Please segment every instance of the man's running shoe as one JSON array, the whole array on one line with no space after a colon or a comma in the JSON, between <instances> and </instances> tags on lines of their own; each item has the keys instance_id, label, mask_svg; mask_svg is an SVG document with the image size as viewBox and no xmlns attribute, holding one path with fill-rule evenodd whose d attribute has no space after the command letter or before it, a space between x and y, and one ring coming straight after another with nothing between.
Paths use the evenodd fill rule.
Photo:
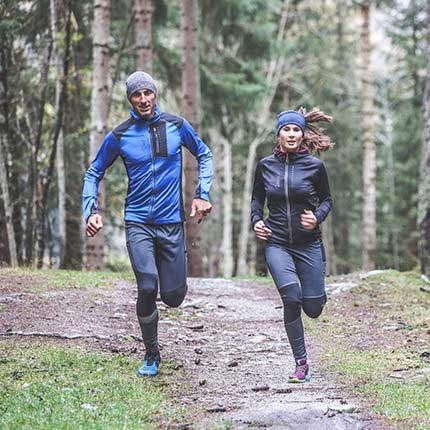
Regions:
<instances>
[{"instance_id":1,"label":"man's running shoe","mask_svg":"<svg viewBox=\"0 0 430 430\"><path fill-rule=\"evenodd\" d=\"M309 364L308 366L306 358L304 358L296 360L296 367L295 372L291 375L289 377L288 382L293 383L303 383L309 381L310 381Z\"/></svg>"},{"instance_id":2,"label":"man's running shoe","mask_svg":"<svg viewBox=\"0 0 430 430\"><path fill-rule=\"evenodd\" d=\"M138 376L156 376L158 373L158 368L161 361L161 359L159 351L155 352L146 352L143 364L142 365L138 370Z\"/></svg>"}]
</instances>

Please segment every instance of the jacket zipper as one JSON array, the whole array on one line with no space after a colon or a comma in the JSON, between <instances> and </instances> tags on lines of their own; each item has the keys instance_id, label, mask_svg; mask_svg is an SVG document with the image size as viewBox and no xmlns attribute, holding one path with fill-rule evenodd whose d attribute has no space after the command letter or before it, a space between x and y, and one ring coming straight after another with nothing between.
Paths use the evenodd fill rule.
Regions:
<instances>
[{"instance_id":1,"label":"jacket zipper","mask_svg":"<svg viewBox=\"0 0 430 430\"><path fill-rule=\"evenodd\" d=\"M156 127L153 127L153 130L155 138L155 150L152 145L151 143L152 161L152 167L153 183L153 187L151 199L151 203L150 220L153 221L153 210L155 202L155 189L156 185L155 176L155 159L158 147L159 146L157 136Z\"/></svg>"},{"instance_id":2,"label":"jacket zipper","mask_svg":"<svg viewBox=\"0 0 430 430\"><path fill-rule=\"evenodd\" d=\"M286 157L285 168L284 183L284 187L287 205L287 215L289 239L290 244L294 243L293 242L292 232L291 211L289 197L288 181L289 177L289 162L288 157Z\"/></svg>"}]
</instances>

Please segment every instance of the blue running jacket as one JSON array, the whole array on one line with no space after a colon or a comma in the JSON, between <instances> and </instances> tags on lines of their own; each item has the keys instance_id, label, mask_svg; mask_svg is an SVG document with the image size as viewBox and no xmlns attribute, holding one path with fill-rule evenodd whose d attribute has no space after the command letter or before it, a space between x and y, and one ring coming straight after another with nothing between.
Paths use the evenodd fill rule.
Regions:
<instances>
[{"instance_id":1,"label":"blue running jacket","mask_svg":"<svg viewBox=\"0 0 430 430\"><path fill-rule=\"evenodd\" d=\"M98 212L97 205L98 185L108 167L120 156L123 160L129 179L127 196L125 202L125 220L151 224L167 224L185 221L185 216L182 198L182 160L181 149L184 145L198 160L198 186L194 197L209 200L209 192L212 180L212 153L198 136L190 124L184 118L161 112L157 105L153 118L148 121L144 120L131 109L130 118L118 126L106 136L94 160L85 173L82 199L83 207L83 216L86 223L89 216Z\"/></svg>"}]
</instances>

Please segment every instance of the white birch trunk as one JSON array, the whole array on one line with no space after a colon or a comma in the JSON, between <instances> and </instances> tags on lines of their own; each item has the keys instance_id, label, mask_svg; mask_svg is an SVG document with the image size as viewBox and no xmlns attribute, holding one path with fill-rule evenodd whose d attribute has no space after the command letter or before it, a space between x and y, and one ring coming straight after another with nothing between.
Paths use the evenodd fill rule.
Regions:
<instances>
[{"instance_id":1,"label":"white birch trunk","mask_svg":"<svg viewBox=\"0 0 430 430\"><path fill-rule=\"evenodd\" d=\"M220 156L215 156L213 161L214 175L211 190L211 203L216 210L212 211L210 216L205 221L206 235L204 243L207 255L207 260L208 264L206 276L211 277L219 276L222 272L223 256L223 249L221 239L223 236L223 217L222 202L223 194L222 190L223 182L223 168L222 161ZM208 130L209 133L210 145L213 154L222 154L222 143L219 139L220 133L218 127L214 127Z\"/></svg>"},{"instance_id":2,"label":"white birch trunk","mask_svg":"<svg viewBox=\"0 0 430 430\"><path fill-rule=\"evenodd\" d=\"M362 66L363 119L363 195L363 230L362 263L364 272L374 269L375 265L376 235L376 218L375 214L376 200L376 158L373 134L373 98L372 85L371 62L370 19L370 4L367 2L361 5L361 11L363 20L361 38Z\"/></svg>"},{"instance_id":3,"label":"white birch trunk","mask_svg":"<svg viewBox=\"0 0 430 430\"><path fill-rule=\"evenodd\" d=\"M134 0L134 39L135 51L137 58L136 63L137 69L151 73L152 69L152 13L151 0Z\"/></svg>"},{"instance_id":4,"label":"white birch trunk","mask_svg":"<svg viewBox=\"0 0 430 430\"><path fill-rule=\"evenodd\" d=\"M58 194L58 227L60 251L60 257L58 266L61 268L63 265L66 243L66 181L64 157L64 143L63 130L61 130L59 136L58 140L57 153L57 172Z\"/></svg>"},{"instance_id":5,"label":"white birch trunk","mask_svg":"<svg viewBox=\"0 0 430 430\"><path fill-rule=\"evenodd\" d=\"M233 275L233 166L231 158L231 147L225 138L222 141L224 152L223 168L224 172L223 203L223 235L222 233L223 241L223 258L224 262L223 267L223 276L230 279Z\"/></svg>"},{"instance_id":6,"label":"white birch trunk","mask_svg":"<svg viewBox=\"0 0 430 430\"><path fill-rule=\"evenodd\" d=\"M95 0L94 5L93 37L93 72L91 106L90 152L90 162L94 159L99 148L107 132L108 108L109 82L109 25L110 17L108 0ZM105 241L103 229L93 238L87 238L86 255L86 268L94 270L103 268L104 246ZM102 180L99 187L98 204L98 209L100 214L104 217L104 185Z\"/></svg>"},{"instance_id":7,"label":"white birch trunk","mask_svg":"<svg viewBox=\"0 0 430 430\"><path fill-rule=\"evenodd\" d=\"M56 156L57 160L57 174L58 196L58 226L60 254L59 267L62 266L64 256L66 233L66 190L64 164L64 143L62 127L61 128L57 144L57 152ZM50 16L51 20L51 28L53 48L53 55L55 66L56 81L55 94L55 112L59 112L60 98L62 86L61 82L63 70L62 69L63 65L60 53L58 40L59 36L59 8L57 0L50 0L50 8L51 12Z\"/></svg>"},{"instance_id":8,"label":"white birch trunk","mask_svg":"<svg viewBox=\"0 0 430 430\"><path fill-rule=\"evenodd\" d=\"M222 244L223 266L223 276L229 278L233 276L234 265L233 256L233 175L232 154L231 145L224 137L220 137L223 150L223 192L222 196L223 218L223 237Z\"/></svg>"}]
</instances>

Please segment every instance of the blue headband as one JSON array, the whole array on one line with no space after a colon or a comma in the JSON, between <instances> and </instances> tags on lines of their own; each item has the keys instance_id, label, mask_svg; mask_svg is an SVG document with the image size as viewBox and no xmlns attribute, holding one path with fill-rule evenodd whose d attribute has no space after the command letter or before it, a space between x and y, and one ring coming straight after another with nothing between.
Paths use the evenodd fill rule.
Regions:
<instances>
[{"instance_id":1,"label":"blue headband","mask_svg":"<svg viewBox=\"0 0 430 430\"><path fill-rule=\"evenodd\" d=\"M300 112L290 110L290 111L281 112L278 116L278 119L276 135L279 135L281 128L288 124L293 124L298 126L302 130L303 136L305 131L306 126L306 122L304 117Z\"/></svg>"}]
</instances>

